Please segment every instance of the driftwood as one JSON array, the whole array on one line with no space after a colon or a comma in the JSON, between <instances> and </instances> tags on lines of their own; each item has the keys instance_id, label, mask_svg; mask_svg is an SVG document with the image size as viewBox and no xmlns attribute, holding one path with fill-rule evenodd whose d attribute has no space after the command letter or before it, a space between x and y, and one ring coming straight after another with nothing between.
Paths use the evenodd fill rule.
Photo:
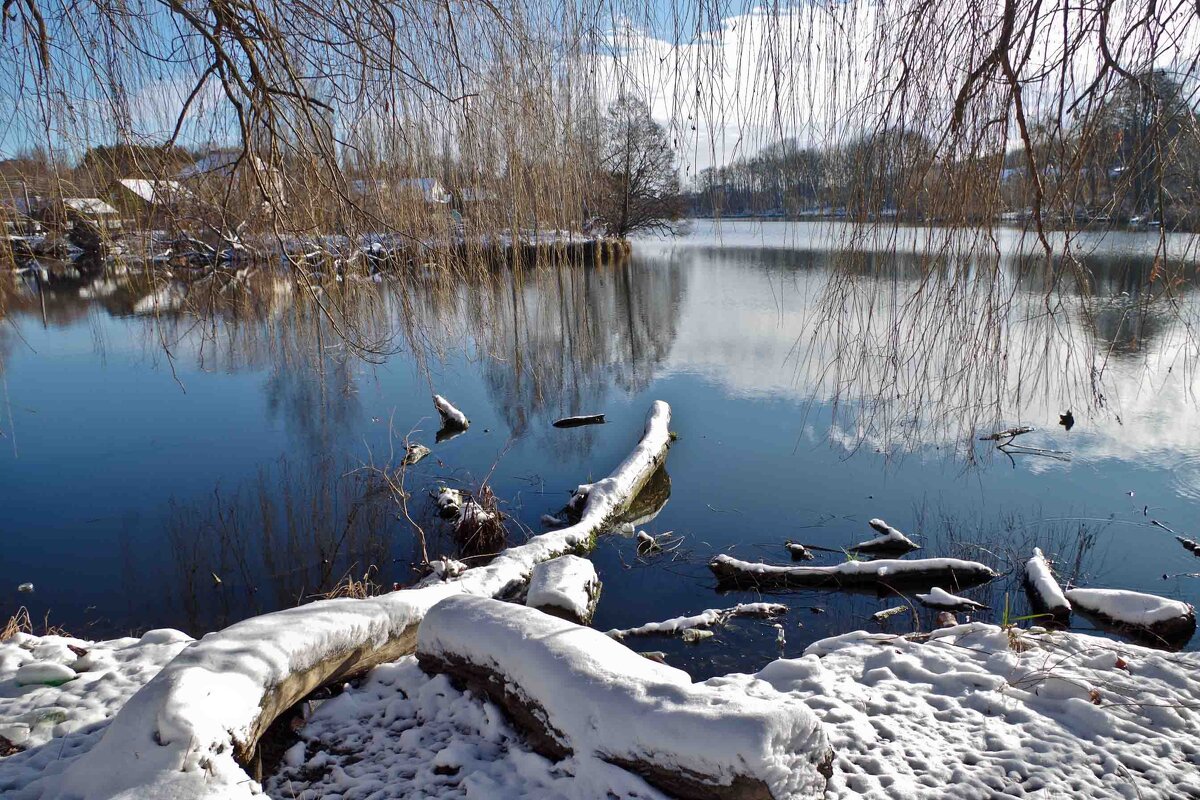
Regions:
<instances>
[{"instance_id":1,"label":"driftwood","mask_svg":"<svg viewBox=\"0 0 1200 800\"><path fill-rule=\"evenodd\" d=\"M788 606L775 603L748 603L725 609L709 609L696 615L684 617L678 617L660 622L648 623L634 628L609 630L605 634L615 639L636 636L662 634L671 635L697 629L723 625L730 619L736 617L757 617L767 619L775 618L788 612Z\"/></svg>"},{"instance_id":2,"label":"driftwood","mask_svg":"<svg viewBox=\"0 0 1200 800\"><path fill-rule=\"evenodd\" d=\"M228 800L230 786L248 781L214 782L212 775L254 770L259 739L281 713L319 687L343 680L413 652L418 624L430 608L448 596L466 594L489 597L502 596L525 583L534 565L567 553L586 551L630 506L638 493L664 463L670 444L670 406L657 400L650 409L644 434L629 456L605 479L593 485L577 524L535 537L520 546L507 549L489 563L437 584L361 600L345 599L326 600L241 621L190 646L138 691L112 720L97 744L62 771L60 785L78 795L145 797L144 782L153 780L172 787L172 795L197 800Z\"/></svg>"},{"instance_id":3,"label":"driftwood","mask_svg":"<svg viewBox=\"0 0 1200 800\"><path fill-rule=\"evenodd\" d=\"M715 557L709 565L721 588L757 588L761 589L871 587L886 589L930 587L943 584L963 588L979 585L998 577L997 573L981 563L949 558L898 560L850 561L834 566L781 566L747 562L722 554Z\"/></svg>"},{"instance_id":4,"label":"driftwood","mask_svg":"<svg viewBox=\"0 0 1200 800\"><path fill-rule=\"evenodd\" d=\"M856 544L849 549L850 553L877 555L901 555L921 548L918 545L897 529L887 524L883 519L871 519L868 524L880 534L873 539Z\"/></svg>"},{"instance_id":5,"label":"driftwood","mask_svg":"<svg viewBox=\"0 0 1200 800\"><path fill-rule=\"evenodd\" d=\"M582 415L562 418L554 421L552 425L558 428L569 428L590 425L605 424L605 414L594 414L592 415Z\"/></svg>"},{"instance_id":6,"label":"driftwood","mask_svg":"<svg viewBox=\"0 0 1200 800\"><path fill-rule=\"evenodd\" d=\"M1023 584L1035 613L1047 615L1050 619L1046 621L1059 625L1068 624L1072 607L1054 577L1047 560L1039 548L1035 548L1033 557L1026 563Z\"/></svg>"},{"instance_id":7,"label":"driftwood","mask_svg":"<svg viewBox=\"0 0 1200 800\"><path fill-rule=\"evenodd\" d=\"M818 720L801 701L784 694L749 694L738 685L696 684L682 671L651 661L602 634L516 606L482 598L459 596L443 602L430 612L420 630L416 657L424 671L445 675L498 704L533 749L554 761L580 754L593 755L636 774L669 796L691 800L776 800L819 795L830 773L832 754Z\"/></svg>"},{"instance_id":8,"label":"driftwood","mask_svg":"<svg viewBox=\"0 0 1200 800\"><path fill-rule=\"evenodd\" d=\"M1143 593L1111 590L1073 589L1065 592L1074 609L1103 627L1149 645L1167 649L1178 649L1187 644L1195 633L1197 622L1194 608L1189 604ZM1150 605L1159 607L1155 612L1143 614L1134 609L1131 614L1117 610L1112 602L1106 602L1105 594L1118 594L1136 600L1144 600Z\"/></svg>"}]
</instances>

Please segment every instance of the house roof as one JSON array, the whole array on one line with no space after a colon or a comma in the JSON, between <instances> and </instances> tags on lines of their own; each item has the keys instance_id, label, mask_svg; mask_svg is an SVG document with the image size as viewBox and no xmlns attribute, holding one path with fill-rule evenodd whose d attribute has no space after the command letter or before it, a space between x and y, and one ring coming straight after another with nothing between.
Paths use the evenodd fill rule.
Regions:
<instances>
[{"instance_id":1,"label":"house roof","mask_svg":"<svg viewBox=\"0 0 1200 800\"><path fill-rule=\"evenodd\" d=\"M197 159L194 163L183 168L176 175L177 180L185 180L210 175L230 176L236 167L247 168L252 166L262 172L270 171L268 164L257 156L242 158L242 152L235 150L217 150L209 153Z\"/></svg>"},{"instance_id":2,"label":"house roof","mask_svg":"<svg viewBox=\"0 0 1200 800\"><path fill-rule=\"evenodd\" d=\"M166 204L179 200L186 191L178 181L168 180L154 180L127 178L117 180L120 185L146 202L151 205Z\"/></svg>"},{"instance_id":3,"label":"house roof","mask_svg":"<svg viewBox=\"0 0 1200 800\"><path fill-rule=\"evenodd\" d=\"M65 207L73 211L84 214L111 215L115 215L119 213L115 208L99 198L64 198L62 202Z\"/></svg>"}]
</instances>

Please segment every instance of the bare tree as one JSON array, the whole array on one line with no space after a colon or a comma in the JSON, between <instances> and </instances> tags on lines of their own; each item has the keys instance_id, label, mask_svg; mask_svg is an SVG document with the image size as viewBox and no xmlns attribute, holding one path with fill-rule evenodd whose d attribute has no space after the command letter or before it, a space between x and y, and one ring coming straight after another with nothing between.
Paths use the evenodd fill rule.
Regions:
<instances>
[{"instance_id":1,"label":"bare tree","mask_svg":"<svg viewBox=\"0 0 1200 800\"><path fill-rule=\"evenodd\" d=\"M604 120L601 165L600 188L593 207L594 215L605 227L609 234L623 237L638 231L670 231L683 212L674 151L667 139L665 129L654 120L646 103L629 96L621 96L609 109Z\"/></svg>"}]
</instances>

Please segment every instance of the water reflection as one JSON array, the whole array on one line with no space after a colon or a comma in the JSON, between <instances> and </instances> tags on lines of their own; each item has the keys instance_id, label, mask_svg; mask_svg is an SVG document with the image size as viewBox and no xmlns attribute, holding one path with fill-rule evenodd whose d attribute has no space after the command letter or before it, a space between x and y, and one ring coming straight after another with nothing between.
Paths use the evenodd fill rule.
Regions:
<instances>
[{"instance_id":1,"label":"water reflection","mask_svg":"<svg viewBox=\"0 0 1200 800\"><path fill-rule=\"evenodd\" d=\"M626 454L652 398L671 401L681 438L635 520L654 534L672 530L686 543L668 564L632 568L638 559L627 540L605 542L597 556L607 588L598 626L624 627L718 605L704 562L714 551L762 546L752 557L786 561L781 543L819 519L816 542L836 549L862 539L870 515L928 535L940 525L919 523L914 505L941 502L949 515L979 508L958 539L924 543L930 555L961 554L988 541L1014 563L1034 543L1070 563L1076 552L1115 551L1109 571L1073 565L1083 579L1192 597L1189 585L1158 576L1189 572L1176 544L1149 523L1177 524L1200 491L1200 432L1195 405L1196 317L1194 265L1157 257L1153 245L1112 237L1069 263L1047 263L1011 241L969 252L921 247L919 230L846 255L831 236L804 227L783 235L731 230L728 238L639 243L634 259L602 267L495 270L466 279L430 271L402 276L281 275L271 270L29 274L0 281L0 365L13 401L0 426L22 443L0 454L0 478L12 493L3 532L14 543L0 580L48 587L32 599L68 626L92 605L121 628L176 623L197 633L250 613L294 604L372 566L381 585L412 578L413 529L361 468L396 464L394 442L408 430L434 453L409 475L415 510L439 481L472 487L488 476L519 539L564 503L573 486L604 474ZM1047 518L1085 517L1113 523L1087 545L1047 542L1040 517L1028 537L1004 524L1005 514L1039 504ZM811 604L831 607L790 640L835 632L879 607L872 598L822 596ZM1011 463L977 436L1016 424L1038 427L1022 443L1072 453L1069 461L1025 456ZM473 420L467 434L438 442L431 392L450 396ZM52 490L66 462L88 472L69 508ZM556 430L555 417L607 412L607 425ZM53 567L67 557L86 566L78 587L63 587ZM1056 420L1070 407L1078 423L1068 432ZM430 555L453 554L452 543L433 542Z\"/></svg>"}]
</instances>

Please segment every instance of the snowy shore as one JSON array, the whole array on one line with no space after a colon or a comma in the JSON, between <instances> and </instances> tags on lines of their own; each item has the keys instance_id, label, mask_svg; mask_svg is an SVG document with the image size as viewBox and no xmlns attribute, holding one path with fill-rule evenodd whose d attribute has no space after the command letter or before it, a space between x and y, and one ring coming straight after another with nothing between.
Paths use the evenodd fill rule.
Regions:
<instances>
[{"instance_id":1,"label":"snowy shore","mask_svg":"<svg viewBox=\"0 0 1200 800\"><path fill-rule=\"evenodd\" d=\"M986 797L1000 793L1016 796L1133 797L1200 796L1200 654L1166 652L1070 632L1015 631L977 623L938 631L921 640L858 632L816 642L799 658L773 661L757 674L716 677L703 685L736 689L754 697L788 696L804 703L819 719L834 750L833 772L825 797ZM332 797L354 790L355 796L499 798L529 796L558 798L623 797L660 798L664 796L632 774L585 753L554 763L529 749L494 705L420 670L413 656L383 665L314 710L278 774L265 780L265 792L276 798ZM99 642L21 635L0 644L0 733L25 750L0 759L0 796L22 800L64 797L61 774L97 743L117 710L191 640L175 631L154 631L141 638ZM18 673L33 663L57 664L77 675L59 686L18 683ZM260 788L247 780L241 789L248 794Z\"/></svg>"}]
</instances>

